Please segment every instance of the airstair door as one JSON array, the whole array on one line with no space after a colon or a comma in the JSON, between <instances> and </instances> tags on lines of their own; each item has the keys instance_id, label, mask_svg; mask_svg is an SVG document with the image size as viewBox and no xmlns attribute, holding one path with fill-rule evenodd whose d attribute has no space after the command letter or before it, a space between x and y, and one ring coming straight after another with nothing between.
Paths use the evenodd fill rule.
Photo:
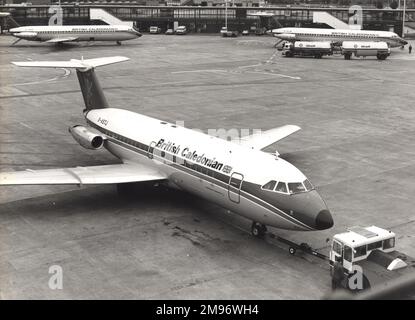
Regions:
<instances>
[{"instance_id":1,"label":"airstair door","mask_svg":"<svg viewBox=\"0 0 415 320\"><path fill-rule=\"evenodd\" d=\"M238 203L240 202L240 192L242 184L244 177L241 173L233 172L229 180L228 189L228 195L229 199L233 202Z\"/></svg>"}]
</instances>

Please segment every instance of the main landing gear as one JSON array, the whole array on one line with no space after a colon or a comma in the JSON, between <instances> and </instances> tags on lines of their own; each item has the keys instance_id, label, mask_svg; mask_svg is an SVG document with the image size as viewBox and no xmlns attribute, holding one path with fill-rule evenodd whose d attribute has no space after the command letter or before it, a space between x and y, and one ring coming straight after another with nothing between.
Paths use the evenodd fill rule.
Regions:
<instances>
[{"instance_id":1,"label":"main landing gear","mask_svg":"<svg viewBox=\"0 0 415 320\"><path fill-rule=\"evenodd\" d=\"M264 237L267 230L266 226L260 223L254 221L252 222L251 231L252 235L258 238L262 238Z\"/></svg>"},{"instance_id":2,"label":"main landing gear","mask_svg":"<svg viewBox=\"0 0 415 320\"><path fill-rule=\"evenodd\" d=\"M121 45L121 41L116 41L117 45Z\"/></svg>"}]
</instances>

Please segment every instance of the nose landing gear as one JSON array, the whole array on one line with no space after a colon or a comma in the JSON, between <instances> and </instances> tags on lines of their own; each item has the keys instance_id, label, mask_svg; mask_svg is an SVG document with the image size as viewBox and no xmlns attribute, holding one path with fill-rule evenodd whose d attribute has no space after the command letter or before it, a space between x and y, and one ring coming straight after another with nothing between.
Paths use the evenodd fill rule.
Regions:
<instances>
[{"instance_id":1,"label":"nose landing gear","mask_svg":"<svg viewBox=\"0 0 415 320\"><path fill-rule=\"evenodd\" d=\"M267 230L266 226L260 223L254 221L252 222L251 231L252 235L258 238L263 238Z\"/></svg>"}]
</instances>

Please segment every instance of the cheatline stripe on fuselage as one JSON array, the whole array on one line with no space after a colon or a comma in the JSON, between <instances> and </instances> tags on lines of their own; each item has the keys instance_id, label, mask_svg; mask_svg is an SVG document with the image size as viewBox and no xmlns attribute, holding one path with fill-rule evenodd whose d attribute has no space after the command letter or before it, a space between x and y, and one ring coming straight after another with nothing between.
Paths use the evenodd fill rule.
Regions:
<instances>
[{"instance_id":1,"label":"cheatline stripe on fuselage","mask_svg":"<svg viewBox=\"0 0 415 320\"><path fill-rule=\"evenodd\" d=\"M126 137L99 126L89 120L86 122L107 136L111 142L147 157L149 156L149 151L148 153L149 146L138 141ZM224 189L225 191L228 190L230 177L216 171L214 171L215 175L218 175L222 177L226 177L226 181L201 173L182 165L175 163L168 159L151 153L151 156L160 158L166 165L169 165L181 171L201 179L206 180ZM294 224L307 229L313 230L315 229L287 214L287 213L271 204L243 190L243 181L242 186L240 196L265 208L282 218ZM127 142L121 141L116 137L121 137L133 142L140 146L140 147L132 145ZM198 165L189 163L191 162L176 156L176 158L182 159L184 163L189 165L203 167ZM170 161L172 163L170 164L165 163L166 161ZM262 186L258 185L259 189ZM204 167L204 169L211 170Z\"/></svg>"}]
</instances>

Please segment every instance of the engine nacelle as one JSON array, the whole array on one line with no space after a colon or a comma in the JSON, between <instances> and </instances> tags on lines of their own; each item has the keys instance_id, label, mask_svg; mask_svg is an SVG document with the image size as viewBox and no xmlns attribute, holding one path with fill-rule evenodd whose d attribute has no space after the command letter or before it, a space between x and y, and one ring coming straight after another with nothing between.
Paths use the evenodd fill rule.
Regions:
<instances>
[{"instance_id":1,"label":"engine nacelle","mask_svg":"<svg viewBox=\"0 0 415 320\"><path fill-rule=\"evenodd\" d=\"M13 33L13 36L24 39L32 39L36 38L38 34L35 32L20 32L16 33Z\"/></svg>"},{"instance_id":2,"label":"engine nacelle","mask_svg":"<svg viewBox=\"0 0 415 320\"><path fill-rule=\"evenodd\" d=\"M274 34L274 36L283 40L294 40L296 36L295 34L283 33L279 33L281 34Z\"/></svg>"},{"instance_id":3,"label":"engine nacelle","mask_svg":"<svg viewBox=\"0 0 415 320\"><path fill-rule=\"evenodd\" d=\"M69 127L69 131L75 140L83 147L89 149L94 149L94 150L98 149L102 147L106 138L106 137L97 132L93 131L93 129L89 129L85 127L80 125L75 125L77 126Z\"/></svg>"}]
</instances>

